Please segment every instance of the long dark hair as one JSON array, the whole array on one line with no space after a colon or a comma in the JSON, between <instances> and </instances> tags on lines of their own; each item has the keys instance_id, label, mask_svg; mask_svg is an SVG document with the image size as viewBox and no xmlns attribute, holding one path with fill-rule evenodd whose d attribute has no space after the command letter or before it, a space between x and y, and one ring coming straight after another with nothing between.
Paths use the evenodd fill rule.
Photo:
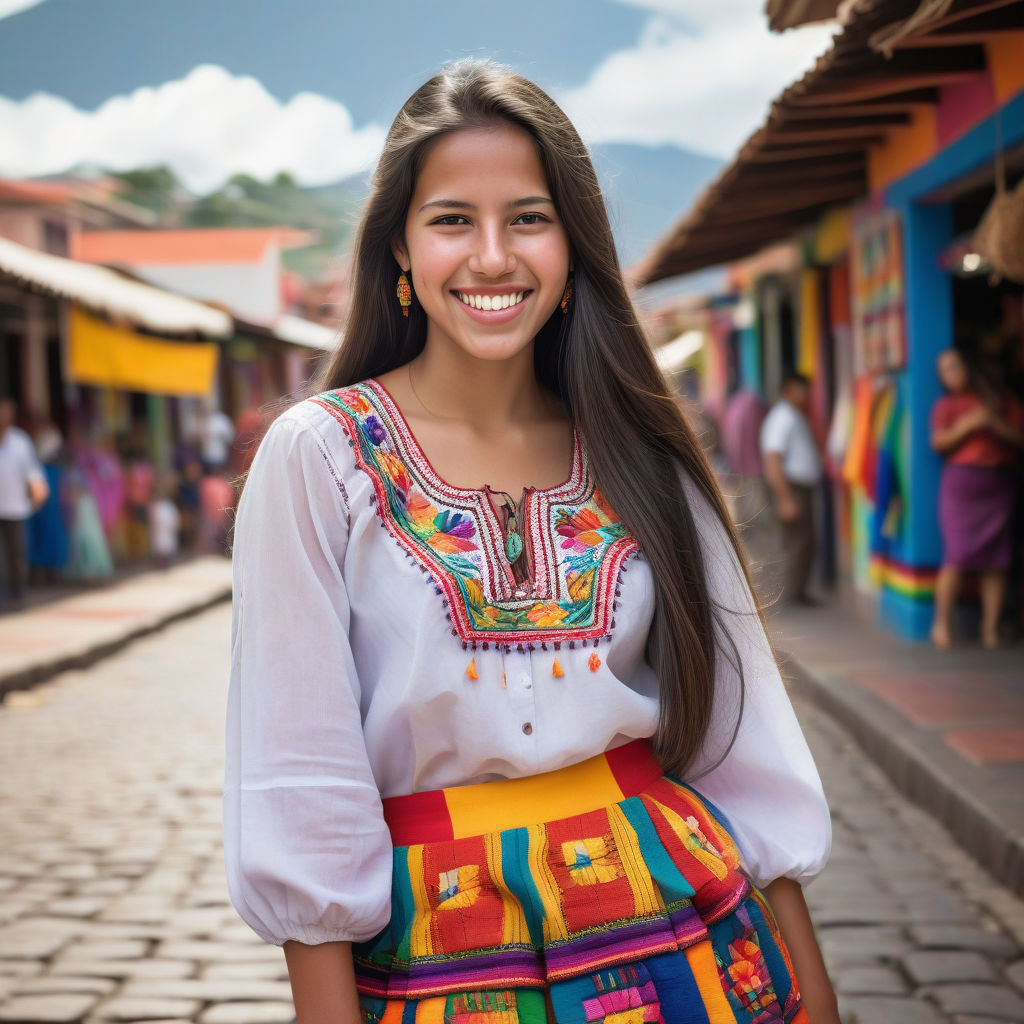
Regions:
<instances>
[{"instance_id":1,"label":"long dark hair","mask_svg":"<svg viewBox=\"0 0 1024 1024\"><path fill-rule=\"evenodd\" d=\"M698 533L680 481L680 466L692 478L727 532L749 585L749 574L715 480L696 437L683 418L654 361L625 288L602 195L588 151L565 113L535 83L490 62L472 60L454 63L420 87L402 107L387 136L355 243L351 301L342 344L310 386L311 393L347 386L406 364L424 349L427 319L415 300L408 318L401 316L394 289L399 270L391 249L392 240L401 236L417 176L432 141L455 130L509 122L526 130L536 142L553 198L571 245L575 288L568 316L557 309L534 341L535 370L540 384L559 396L581 435L602 493L636 539L654 574L657 604L645 653L660 682L660 723L655 745L666 769L681 774L700 752L711 718L717 657L716 626L719 610L710 603ZM742 677L742 667L733 643L730 658Z\"/></svg>"}]
</instances>

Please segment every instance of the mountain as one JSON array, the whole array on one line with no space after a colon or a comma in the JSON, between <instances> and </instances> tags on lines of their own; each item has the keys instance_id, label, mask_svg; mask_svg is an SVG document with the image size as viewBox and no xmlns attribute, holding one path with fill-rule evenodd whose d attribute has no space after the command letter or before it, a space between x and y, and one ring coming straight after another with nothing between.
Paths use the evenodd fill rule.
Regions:
<instances>
[{"instance_id":1,"label":"mountain","mask_svg":"<svg viewBox=\"0 0 1024 1024\"><path fill-rule=\"evenodd\" d=\"M213 192L196 198L184 190L171 170L165 167L106 173L123 184L122 199L155 211L166 223L182 226L238 226L283 225L319 231L319 244L285 253L286 266L315 278L350 245L368 189L368 175L362 174L323 186L301 187L285 172L263 182L243 173L234 176ZM651 147L629 144L596 144L590 149L605 196L621 262L626 268L637 261L681 217L722 165L718 160L670 146Z\"/></svg>"}]
</instances>

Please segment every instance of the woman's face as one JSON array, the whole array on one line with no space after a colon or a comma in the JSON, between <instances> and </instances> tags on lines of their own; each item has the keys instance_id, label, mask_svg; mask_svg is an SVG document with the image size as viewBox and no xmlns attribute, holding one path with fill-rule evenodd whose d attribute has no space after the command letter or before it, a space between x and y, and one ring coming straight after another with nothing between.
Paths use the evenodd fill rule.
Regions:
<instances>
[{"instance_id":1,"label":"woman's face","mask_svg":"<svg viewBox=\"0 0 1024 1024\"><path fill-rule=\"evenodd\" d=\"M949 392L954 393L966 390L968 381L965 364L959 354L954 351L945 351L938 358L938 375L943 385Z\"/></svg>"},{"instance_id":2,"label":"woman's face","mask_svg":"<svg viewBox=\"0 0 1024 1024\"><path fill-rule=\"evenodd\" d=\"M393 243L394 256L403 268L410 268L412 288L428 319L427 344L452 343L474 357L489 360L509 359L528 346L561 301L570 267L569 241L554 206L535 143L526 131L505 122L492 127L465 129L442 136L430 148L418 178L406 219L404 238Z\"/></svg>"}]
</instances>

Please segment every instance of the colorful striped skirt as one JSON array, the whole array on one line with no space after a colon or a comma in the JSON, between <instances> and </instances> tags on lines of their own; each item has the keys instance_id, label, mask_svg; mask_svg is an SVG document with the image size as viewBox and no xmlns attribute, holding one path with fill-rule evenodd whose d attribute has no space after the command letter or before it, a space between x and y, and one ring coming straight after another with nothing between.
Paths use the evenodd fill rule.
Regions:
<instances>
[{"instance_id":1,"label":"colorful striped skirt","mask_svg":"<svg viewBox=\"0 0 1024 1024\"><path fill-rule=\"evenodd\" d=\"M739 853L716 810L690 788L663 774L646 741L636 741L581 763L544 775L465 786L384 800L384 809L395 847L391 922L377 937L352 949L365 1024L649 1024L807 1023L787 952L768 904L740 870Z\"/></svg>"}]
</instances>

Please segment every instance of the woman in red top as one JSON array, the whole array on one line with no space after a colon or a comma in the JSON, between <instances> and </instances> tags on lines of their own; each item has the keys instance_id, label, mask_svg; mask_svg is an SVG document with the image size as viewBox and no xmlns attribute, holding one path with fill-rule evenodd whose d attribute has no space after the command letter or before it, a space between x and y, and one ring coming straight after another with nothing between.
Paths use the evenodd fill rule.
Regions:
<instances>
[{"instance_id":1,"label":"woman in red top","mask_svg":"<svg viewBox=\"0 0 1024 1024\"><path fill-rule=\"evenodd\" d=\"M998 647L998 621L1004 598L1011 555L1011 523L1014 495L1013 466L1024 445L1024 409L1014 396L997 397L976 386L961 353L949 348L938 355L938 374L948 393L936 401L931 415L931 444L945 459L939 490L939 519L943 542L943 562L937 579L935 614L930 638L937 647L948 648L951 644L950 619L963 572L979 572L982 607L981 639L984 647Z\"/></svg>"}]
</instances>

